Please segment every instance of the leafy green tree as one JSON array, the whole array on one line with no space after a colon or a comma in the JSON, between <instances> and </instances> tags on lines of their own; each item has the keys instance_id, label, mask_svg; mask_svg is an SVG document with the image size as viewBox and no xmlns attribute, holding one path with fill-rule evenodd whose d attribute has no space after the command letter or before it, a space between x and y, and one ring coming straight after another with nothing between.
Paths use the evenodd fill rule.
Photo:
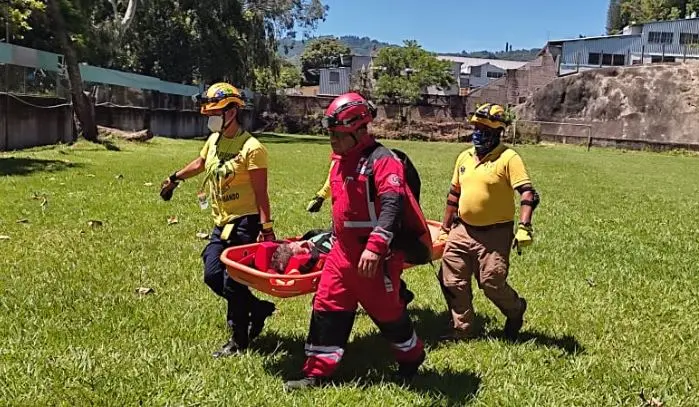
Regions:
<instances>
[{"instance_id":1,"label":"leafy green tree","mask_svg":"<svg viewBox=\"0 0 699 407\"><path fill-rule=\"evenodd\" d=\"M434 55L425 50L415 41L404 41L404 46L400 47L396 46L383 48L379 51L373 64L377 72L375 95L380 98L399 104L412 104L419 100L426 87L433 86L447 87L457 82L451 71L451 62L437 59Z\"/></svg>"},{"instance_id":2,"label":"leafy green tree","mask_svg":"<svg viewBox=\"0 0 699 407\"><path fill-rule=\"evenodd\" d=\"M319 74L318 70L321 68L340 66L341 56L350 54L350 50L348 46L334 37L322 37L310 41L305 48L303 53L300 58L302 71L308 83L318 84L319 80Z\"/></svg>"},{"instance_id":3,"label":"leafy green tree","mask_svg":"<svg viewBox=\"0 0 699 407\"><path fill-rule=\"evenodd\" d=\"M7 22L7 27L12 35L18 39L22 39L24 33L32 29L29 20L33 13L42 13L45 9L45 4L39 0L4 0L8 3L0 8L0 29L5 30ZM5 40L10 43L10 37Z\"/></svg>"}]
</instances>

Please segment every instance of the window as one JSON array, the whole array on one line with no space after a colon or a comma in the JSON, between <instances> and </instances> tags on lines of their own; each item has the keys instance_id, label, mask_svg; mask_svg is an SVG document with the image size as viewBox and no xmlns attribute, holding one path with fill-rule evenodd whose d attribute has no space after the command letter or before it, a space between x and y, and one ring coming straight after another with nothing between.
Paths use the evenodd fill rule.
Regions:
<instances>
[{"instance_id":1,"label":"window","mask_svg":"<svg viewBox=\"0 0 699 407\"><path fill-rule=\"evenodd\" d=\"M667 56L664 57L660 56L651 56L651 63L673 62L675 62L675 57Z\"/></svg>"},{"instance_id":2,"label":"window","mask_svg":"<svg viewBox=\"0 0 699 407\"><path fill-rule=\"evenodd\" d=\"M588 65L594 65L601 66L599 65L608 66L624 66L626 63L626 56L623 54L615 54L593 53L589 53L588 58Z\"/></svg>"},{"instance_id":3,"label":"window","mask_svg":"<svg viewBox=\"0 0 699 407\"><path fill-rule=\"evenodd\" d=\"M699 43L699 34L689 33L681 33L680 36L680 44L695 44Z\"/></svg>"},{"instance_id":4,"label":"window","mask_svg":"<svg viewBox=\"0 0 699 407\"><path fill-rule=\"evenodd\" d=\"M655 32L651 31L648 35L648 43L652 43L671 44L673 41L673 32Z\"/></svg>"},{"instance_id":5,"label":"window","mask_svg":"<svg viewBox=\"0 0 699 407\"><path fill-rule=\"evenodd\" d=\"M489 78L500 78L504 76L504 73L500 72L487 71L486 76Z\"/></svg>"},{"instance_id":6,"label":"window","mask_svg":"<svg viewBox=\"0 0 699 407\"><path fill-rule=\"evenodd\" d=\"M475 66L471 67L471 76L476 77L481 77L481 66Z\"/></svg>"},{"instance_id":7,"label":"window","mask_svg":"<svg viewBox=\"0 0 699 407\"><path fill-rule=\"evenodd\" d=\"M335 84L339 83L340 79L339 76L339 72L335 71L331 71L330 73L329 71L329 82L333 84Z\"/></svg>"}]
</instances>

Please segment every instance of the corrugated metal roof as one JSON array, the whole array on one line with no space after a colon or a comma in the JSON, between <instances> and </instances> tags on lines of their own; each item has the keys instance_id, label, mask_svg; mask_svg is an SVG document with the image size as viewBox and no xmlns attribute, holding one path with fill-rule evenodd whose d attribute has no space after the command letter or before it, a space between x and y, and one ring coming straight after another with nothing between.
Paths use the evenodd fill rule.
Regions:
<instances>
[{"instance_id":1,"label":"corrugated metal roof","mask_svg":"<svg viewBox=\"0 0 699 407\"><path fill-rule=\"evenodd\" d=\"M548 41L551 43L574 42L572 41L586 41L604 39L622 38L631 37L639 37L641 34L618 34L614 35L594 36L587 37L577 38L564 39L552 41Z\"/></svg>"}]
</instances>

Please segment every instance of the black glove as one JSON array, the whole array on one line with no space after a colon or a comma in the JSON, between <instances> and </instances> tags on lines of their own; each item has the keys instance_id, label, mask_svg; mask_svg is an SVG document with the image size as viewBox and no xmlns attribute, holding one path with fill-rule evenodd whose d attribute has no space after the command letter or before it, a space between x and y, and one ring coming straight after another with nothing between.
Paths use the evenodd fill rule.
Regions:
<instances>
[{"instance_id":1,"label":"black glove","mask_svg":"<svg viewBox=\"0 0 699 407\"><path fill-rule=\"evenodd\" d=\"M165 181L161 187L160 194L161 198L165 201L169 201L172 197L175 190L179 184L174 174L168 178L169 182Z\"/></svg>"},{"instance_id":2,"label":"black glove","mask_svg":"<svg viewBox=\"0 0 699 407\"><path fill-rule=\"evenodd\" d=\"M321 208L323 204L324 200L324 198L319 196L315 196L308 204L306 210L311 213L318 212Z\"/></svg>"}]
</instances>

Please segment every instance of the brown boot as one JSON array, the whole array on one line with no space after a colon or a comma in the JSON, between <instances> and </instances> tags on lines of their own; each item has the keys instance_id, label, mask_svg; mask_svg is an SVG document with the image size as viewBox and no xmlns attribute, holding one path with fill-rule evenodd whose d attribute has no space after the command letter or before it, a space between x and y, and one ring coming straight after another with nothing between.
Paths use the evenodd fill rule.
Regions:
<instances>
[{"instance_id":1,"label":"brown boot","mask_svg":"<svg viewBox=\"0 0 699 407\"><path fill-rule=\"evenodd\" d=\"M524 314L527 308L527 304L526 300L522 297L521 302L522 304L520 313L516 316L511 318L507 318L504 329L504 335L507 339L512 341L516 340L519 333L523 325Z\"/></svg>"}]
</instances>

